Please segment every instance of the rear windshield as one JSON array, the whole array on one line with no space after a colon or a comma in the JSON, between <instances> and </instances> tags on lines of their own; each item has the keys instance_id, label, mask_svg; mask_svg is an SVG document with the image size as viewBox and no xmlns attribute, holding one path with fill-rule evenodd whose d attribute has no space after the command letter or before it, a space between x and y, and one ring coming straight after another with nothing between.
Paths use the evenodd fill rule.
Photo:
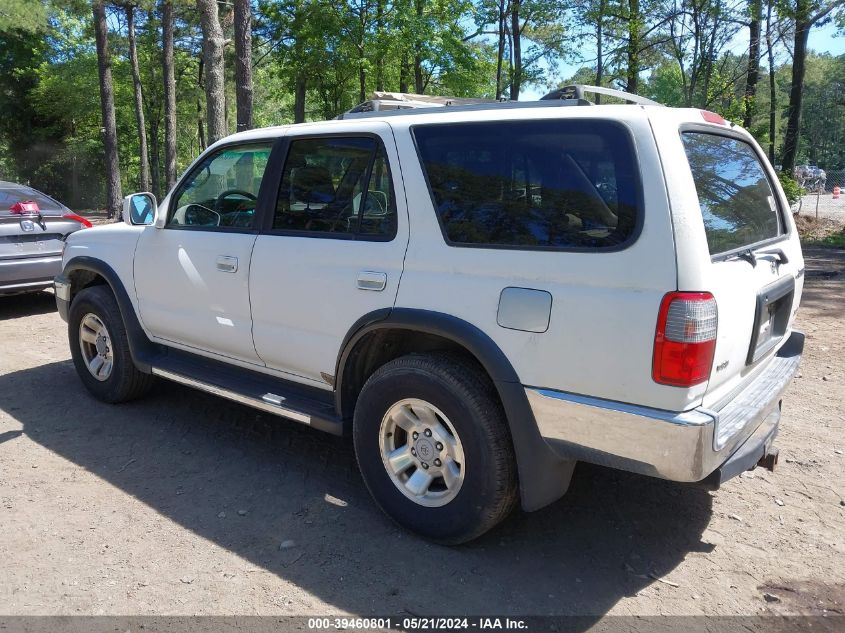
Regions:
<instances>
[{"instance_id":1,"label":"rear windshield","mask_svg":"<svg viewBox=\"0 0 845 633\"><path fill-rule=\"evenodd\" d=\"M682 136L686 153L693 176L711 255L724 253L776 237L783 232L775 196L770 182L753 148L746 142L729 137L709 133L685 132Z\"/></svg>"},{"instance_id":2,"label":"rear windshield","mask_svg":"<svg viewBox=\"0 0 845 633\"><path fill-rule=\"evenodd\" d=\"M414 134L435 207L446 237L450 244L511 248L596 249L617 247L632 238L640 213L640 184L630 136L622 126L613 122L584 119L469 123L414 126Z\"/></svg>"},{"instance_id":3,"label":"rear windshield","mask_svg":"<svg viewBox=\"0 0 845 633\"><path fill-rule=\"evenodd\" d=\"M35 190L28 188L6 188L0 187L0 214L9 216L11 207L19 202L28 201L35 201L41 211L59 211L63 209L60 204L54 200Z\"/></svg>"}]
</instances>

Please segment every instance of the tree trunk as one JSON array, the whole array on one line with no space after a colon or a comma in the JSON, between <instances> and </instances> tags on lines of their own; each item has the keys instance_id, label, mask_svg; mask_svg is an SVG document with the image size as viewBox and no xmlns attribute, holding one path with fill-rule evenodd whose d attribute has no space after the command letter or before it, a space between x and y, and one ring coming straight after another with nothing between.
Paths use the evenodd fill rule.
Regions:
<instances>
[{"instance_id":1,"label":"tree trunk","mask_svg":"<svg viewBox=\"0 0 845 633\"><path fill-rule=\"evenodd\" d=\"M602 86L604 70L603 61L603 18L606 6L606 0L600 0L596 26L597 57L596 76L596 86ZM601 104L601 94L595 94L595 102L597 105Z\"/></svg>"},{"instance_id":2,"label":"tree trunk","mask_svg":"<svg viewBox=\"0 0 845 633\"><path fill-rule=\"evenodd\" d=\"M135 7L130 4L125 7L127 22L129 57L133 80L134 102L137 132L139 140L139 159L140 163L139 186L140 191L147 192L151 191L149 160L142 88L136 43L135 28Z\"/></svg>"},{"instance_id":3,"label":"tree trunk","mask_svg":"<svg viewBox=\"0 0 845 633\"><path fill-rule=\"evenodd\" d=\"M777 109L776 78L774 62L774 56L772 36L772 6L775 0L769 0L767 11L767 29L766 33L767 53L769 72L770 104L769 115L769 127L768 150L769 158L771 163L775 164L775 152Z\"/></svg>"},{"instance_id":4,"label":"tree trunk","mask_svg":"<svg viewBox=\"0 0 845 633\"><path fill-rule=\"evenodd\" d=\"M206 143L205 132L203 122L203 114L201 101L199 96L197 96L196 106L197 116L197 126L199 150L200 152L206 148ZM201 90L204 86L203 81L204 62L200 58L198 66L198 86Z\"/></svg>"},{"instance_id":5,"label":"tree trunk","mask_svg":"<svg viewBox=\"0 0 845 633\"><path fill-rule=\"evenodd\" d=\"M295 83L294 121L294 123L301 123L305 121L305 110L306 90L307 86L305 74L301 71L300 71L296 78Z\"/></svg>"},{"instance_id":6,"label":"tree trunk","mask_svg":"<svg viewBox=\"0 0 845 633\"><path fill-rule=\"evenodd\" d=\"M250 0L235 0L234 13L235 53L235 70L237 113L237 132L253 128L253 89L252 66L252 17Z\"/></svg>"},{"instance_id":7,"label":"tree trunk","mask_svg":"<svg viewBox=\"0 0 845 633\"><path fill-rule=\"evenodd\" d=\"M159 136L160 124L159 117L153 116L150 121L150 153L151 175L151 191L159 200L161 196L160 167L160 147Z\"/></svg>"},{"instance_id":8,"label":"tree trunk","mask_svg":"<svg viewBox=\"0 0 845 633\"><path fill-rule=\"evenodd\" d=\"M385 54L384 47L384 18L385 0L377 0L376 19L376 64L375 79L377 91L384 91L384 58Z\"/></svg>"},{"instance_id":9,"label":"tree trunk","mask_svg":"<svg viewBox=\"0 0 845 633\"><path fill-rule=\"evenodd\" d=\"M400 63L399 82L399 92L404 93L409 92L409 63L407 52L403 52L402 58Z\"/></svg>"},{"instance_id":10,"label":"tree trunk","mask_svg":"<svg viewBox=\"0 0 845 633\"><path fill-rule=\"evenodd\" d=\"M106 14L104 5L102 0L93 0L92 7L97 52L103 129L103 140L105 160L107 202L106 207L108 217L113 218L119 215L122 205L121 178L120 174L112 77L110 55L108 47Z\"/></svg>"},{"instance_id":11,"label":"tree trunk","mask_svg":"<svg viewBox=\"0 0 845 633\"><path fill-rule=\"evenodd\" d=\"M196 0L197 6L200 13L200 20L203 36L202 50L205 69L206 112L208 145L212 144L227 135L225 116L225 85L223 52L224 40L222 29L220 25L216 0Z\"/></svg>"},{"instance_id":12,"label":"tree trunk","mask_svg":"<svg viewBox=\"0 0 845 633\"><path fill-rule=\"evenodd\" d=\"M423 44L422 40L416 39L414 47L414 69L415 91L418 94L423 94L425 89L422 66L423 58L422 52ZM422 19L424 15L424 0L415 0L415 9L417 20L417 30L420 31L422 24Z\"/></svg>"},{"instance_id":13,"label":"tree trunk","mask_svg":"<svg viewBox=\"0 0 845 633\"><path fill-rule=\"evenodd\" d=\"M163 49L162 56L164 87L164 100L165 108L164 112L165 134L165 191L169 191L176 185L176 106L174 60L174 21L172 0L164 0L162 8Z\"/></svg>"},{"instance_id":14,"label":"tree trunk","mask_svg":"<svg viewBox=\"0 0 845 633\"><path fill-rule=\"evenodd\" d=\"M501 100L503 89L502 74L505 45L505 22L506 18L505 5L505 0L499 0L498 11L498 42L497 57L496 80L496 89L495 96L496 100Z\"/></svg>"},{"instance_id":15,"label":"tree trunk","mask_svg":"<svg viewBox=\"0 0 845 633\"><path fill-rule=\"evenodd\" d=\"M799 140L801 111L803 96L803 85L805 70L807 43L811 25L806 17L806 6L804 0L799 0L796 14L792 72L792 77L788 110L788 120L784 140L782 168L785 172L791 173L797 157Z\"/></svg>"},{"instance_id":16,"label":"tree trunk","mask_svg":"<svg viewBox=\"0 0 845 633\"><path fill-rule=\"evenodd\" d=\"M520 14L521 0L512 0L511 5L511 31L513 54L513 72L511 82L510 99L515 101L518 100L521 88L522 74L521 39Z\"/></svg>"},{"instance_id":17,"label":"tree trunk","mask_svg":"<svg viewBox=\"0 0 845 633\"><path fill-rule=\"evenodd\" d=\"M418 53L414 58L414 76L415 94L424 94L424 81L422 67L422 58Z\"/></svg>"},{"instance_id":18,"label":"tree trunk","mask_svg":"<svg viewBox=\"0 0 845 633\"><path fill-rule=\"evenodd\" d=\"M629 0L628 38L627 47L627 72L626 91L635 95L638 90L639 68L640 63L639 59L641 32L641 20L639 0Z\"/></svg>"},{"instance_id":19,"label":"tree trunk","mask_svg":"<svg viewBox=\"0 0 845 633\"><path fill-rule=\"evenodd\" d=\"M751 127L753 120L757 87L759 79L760 45L762 14L762 0L750 0L749 7L751 11L749 26L749 54L745 92L745 109L743 125L747 130Z\"/></svg>"}]
</instances>

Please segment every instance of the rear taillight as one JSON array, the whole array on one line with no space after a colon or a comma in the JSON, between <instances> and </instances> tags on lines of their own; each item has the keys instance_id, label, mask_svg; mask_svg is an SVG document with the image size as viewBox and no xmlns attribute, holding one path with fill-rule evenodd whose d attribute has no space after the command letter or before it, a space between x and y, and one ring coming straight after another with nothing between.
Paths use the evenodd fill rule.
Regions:
<instances>
[{"instance_id":1,"label":"rear taillight","mask_svg":"<svg viewBox=\"0 0 845 633\"><path fill-rule=\"evenodd\" d=\"M85 218L79 215L71 213L63 214L63 218L72 220L80 223L86 228L92 228L92 223Z\"/></svg>"},{"instance_id":2,"label":"rear taillight","mask_svg":"<svg viewBox=\"0 0 845 633\"><path fill-rule=\"evenodd\" d=\"M661 302L655 336L653 362L653 379L658 383L682 387L688 387L707 381L711 371L717 332L717 307L715 299L710 293L688 292L674 292L666 295Z\"/></svg>"}]
</instances>

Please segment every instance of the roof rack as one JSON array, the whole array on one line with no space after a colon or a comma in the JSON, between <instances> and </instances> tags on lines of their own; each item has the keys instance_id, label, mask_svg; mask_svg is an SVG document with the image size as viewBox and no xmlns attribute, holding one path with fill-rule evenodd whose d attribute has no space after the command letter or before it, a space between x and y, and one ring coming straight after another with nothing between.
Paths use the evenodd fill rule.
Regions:
<instances>
[{"instance_id":1,"label":"roof rack","mask_svg":"<svg viewBox=\"0 0 845 633\"><path fill-rule=\"evenodd\" d=\"M417 94L376 91L369 100L358 105L337 117L338 119L357 118L364 116L371 116L375 113L383 115L389 112L396 113L400 111L472 105L481 105L488 106L499 102L491 99L449 97Z\"/></svg>"},{"instance_id":2,"label":"roof rack","mask_svg":"<svg viewBox=\"0 0 845 633\"><path fill-rule=\"evenodd\" d=\"M580 101L585 101L592 105L583 94L590 93L609 96L620 99L632 104L643 105L660 106L664 105L647 98L623 91L604 87L578 84L574 84L560 88L541 97L541 100L571 100L576 99Z\"/></svg>"},{"instance_id":3,"label":"roof rack","mask_svg":"<svg viewBox=\"0 0 845 633\"><path fill-rule=\"evenodd\" d=\"M433 110L447 108L451 111L467 111L497 109L510 109L569 106L590 106L595 105L583 96L587 92L612 96L633 104L646 105L662 105L649 99L621 91L601 87L576 84L564 87L547 94L538 101L516 101L470 98L461 98L404 93L374 92L370 100L366 101L339 115L336 119L344 119L391 116L409 114L417 114L419 110Z\"/></svg>"}]
</instances>

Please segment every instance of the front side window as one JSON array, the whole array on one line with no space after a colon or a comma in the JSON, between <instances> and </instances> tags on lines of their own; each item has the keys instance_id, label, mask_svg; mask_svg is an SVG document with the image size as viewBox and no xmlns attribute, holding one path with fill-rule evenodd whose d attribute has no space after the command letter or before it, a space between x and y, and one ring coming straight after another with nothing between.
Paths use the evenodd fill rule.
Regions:
<instances>
[{"instance_id":1,"label":"front side window","mask_svg":"<svg viewBox=\"0 0 845 633\"><path fill-rule=\"evenodd\" d=\"M270 154L272 143L263 143L227 147L209 156L197 166L175 194L166 226L173 228L189 228L252 229L255 225L255 213L260 185Z\"/></svg>"},{"instance_id":2,"label":"front side window","mask_svg":"<svg viewBox=\"0 0 845 633\"><path fill-rule=\"evenodd\" d=\"M783 232L776 200L771 184L753 148L746 142L730 137L700 132L683 132L682 138L697 193L711 255L720 254L776 237Z\"/></svg>"},{"instance_id":3,"label":"front side window","mask_svg":"<svg viewBox=\"0 0 845 633\"><path fill-rule=\"evenodd\" d=\"M327 137L292 140L284 168L273 223L274 230L303 232L353 237L390 238L396 233L396 209L390 172L383 147L373 137Z\"/></svg>"},{"instance_id":4,"label":"front side window","mask_svg":"<svg viewBox=\"0 0 845 633\"><path fill-rule=\"evenodd\" d=\"M595 249L618 247L632 238L641 212L639 178L630 137L622 126L608 121L576 120L541 120L415 126L414 133L434 204L447 240L454 245L476 245L512 248Z\"/></svg>"}]
</instances>

